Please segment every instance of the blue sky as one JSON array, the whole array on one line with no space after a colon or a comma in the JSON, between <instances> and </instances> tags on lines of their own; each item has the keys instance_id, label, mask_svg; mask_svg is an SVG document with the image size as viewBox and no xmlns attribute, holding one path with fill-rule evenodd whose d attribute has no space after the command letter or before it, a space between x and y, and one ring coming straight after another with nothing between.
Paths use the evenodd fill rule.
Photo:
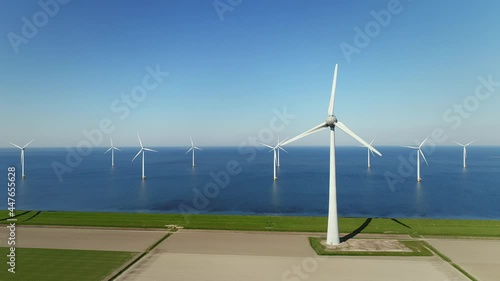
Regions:
<instances>
[{"instance_id":1,"label":"blue sky","mask_svg":"<svg viewBox=\"0 0 500 281\"><path fill-rule=\"evenodd\" d=\"M76 146L84 137L82 130L95 130L103 118L111 120L114 128L111 134L117 146L137 146L136 132L140 133L144 142L150 146L186 146L191 135L199 146L238 145L250 138L262 136L275 116L273 110L285 108L295 116L283 130L273 132L273 137L291 137L320 123L326 118L334 64L339 63L339 71L335 115L356 133L368 141L377 135L377 145L408 145L424 138L435 128L442 128L449 138L442 144L479 139L478 145L500 145L500 51L499 1L400 1L398 5L392 1L243 1L237 6L225 6L239 1L74 1L58 5L58 11L28 39L23 34L23 16L32 24L43 19L43 9L37 1L0 1L0 97L0 147L9 146L8 141L23 144L34 138L38 139L32 146ZM112 109L113 102L142 84L148 66L168 73L125 118ZM491 93L482 87L484 100L474 96L480 77L487 78L497 82ZM323 132L299 141L296 145L328 145L327 133ZM355 45L356 31L375 26L367 46ZM382 26L372 14L391 13L391 19ZM455 111L454 104L470 103L465 117ZM352 139L338 132L339 145L357 145ZM341 44L356 47L359 53L353 53L347 60ZM28 42L13 47L12 34L24 38ZM227 8L220 18L214 3ZM389 11L390 5L397 5L397 14ZM107 145L109 135L105 134L102 146Z\"/></svg>"}]
</instances>

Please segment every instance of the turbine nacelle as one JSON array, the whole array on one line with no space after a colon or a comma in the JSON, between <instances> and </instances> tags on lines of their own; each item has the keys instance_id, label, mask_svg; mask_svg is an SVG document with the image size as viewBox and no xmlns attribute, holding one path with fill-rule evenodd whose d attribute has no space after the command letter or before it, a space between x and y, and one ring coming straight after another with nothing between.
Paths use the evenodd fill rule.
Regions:
<instances>
[{"instance_id":1,"label":"turbine nacelle","mask_svg":"<svg viewBox=\"0 0 500 281\"><path fill-rule=\"evenodd\" d=\"M331 115L327 117L326 121L326 125L332 128L333 128L338 121L336 117L333 115Z\"/></svg>"}]
</instances>

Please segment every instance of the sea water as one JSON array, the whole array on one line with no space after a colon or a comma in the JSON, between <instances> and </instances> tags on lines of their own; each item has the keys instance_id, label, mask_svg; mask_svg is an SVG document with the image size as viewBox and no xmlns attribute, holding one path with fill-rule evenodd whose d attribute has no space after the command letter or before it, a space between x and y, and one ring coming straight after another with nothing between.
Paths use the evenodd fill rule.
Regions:
<instances>
[{"instance_id":1,"label":"sea water","mask_svg":"<svg viewBox=\"0 0 500 281\"><path fill-rule=\"evenodd\" d=\"M68 150L61 148L27 148L26 153L26 178L21 180L20 153L18 149L0 148L0 166L4 174L4 188L0 188L0 207L7 210L7 167L15 165L17 172L16 209L21 210L38 210L161 213L199 213L273 215L326 216L328 209L329 187L329 147L286 147L288 153L281 152L280 159L281 165L277 170L278 179L273 181L273 154L262 148L251 148L241 152L235 147L208 147L196 152L196 167L191 166L191 154L184 154L187 149L178 147L157 147L158 153L146 152L145 163L146 180L141 180L141 157L131 162L138 148L126 148L115 152L115 167L111 167L111 154L104 154L105 148L96 148L87 156L83 156L80 163L67 163ZM429 148L424 150L429 166L421 159L421 183L416 180L416 151L398 147L378 147L384 157L371 157L371 167L367 168L367 149L360 147L337 147L337 194L339 215L345 217L413 217L479 219L500 219L500 147L468 146L467 169L463 168L461 146ZM69 169L59 178L53 167L57 162Z\"/></svg>"}]
</instances>

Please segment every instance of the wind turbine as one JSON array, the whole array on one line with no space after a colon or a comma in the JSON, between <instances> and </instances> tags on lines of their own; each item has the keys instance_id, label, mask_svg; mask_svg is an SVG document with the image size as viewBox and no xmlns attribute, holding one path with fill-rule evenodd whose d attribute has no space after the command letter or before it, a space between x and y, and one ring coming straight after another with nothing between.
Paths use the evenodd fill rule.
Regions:
<instances>
[{"instance_id":1,"label":"wind turbine","mask_svg":"<svg viewBox=\"0 0 500 281\"><path fill-rule=\"evenodd\" d=\"M279 139L279 136L278 138L278 143L276 147L278 148L277 151L277 164L276 162L277 167L280 167L280 150L284 150L282 151L289 153L286 150L281 147L281 143ZM283 143L286 139L286 138L283 141Z\"/></svg>"},{"instance_id":2,"label":"wind turbine","mask_svg":"<svg viewBox=\"0 0 500 281\"><path fill-rule=\"evenodd\" d=\"M25 169L24 165L25 161L24 154L25 156L25 148L34 141L34 139L32 140L22 147L19 146L13 143L9 142L12 145L20 149L21 151L21 163L22 177L24 180L25 176L25 172L24 174Z\"/></svg>"},{"instance_id":3,"label":"wind turbine","mask_svg":"<svg viewBox=\"0 0 500 281\"><path fill-rule=\"evenodd\" d=\"M334 114L334 105L337 76L338 65L335 65L335 68L332 86L331 96L327 114L327 120L309 130L282 143L283 146L309 135L317 132L326 128L330 128L330 164L329 187L329 203L328 220L327 239L326 243L329 245L336 245L340 244L339 233L338 228L337 207L336 182L336 169L335 146L335 128L337 127L376 153L381 156L380 152L379 152L368 143L363 140L353 132L345 125L336 118Z\"/></svg>"},{"instance_id":4,"label":"wind turbine","mask_svg":"<svg viewBox=\"0 0 500 281\"><path fill-rule=\"evenodd\" d=\"M138 135L137 133L141 148L140 150L132 160L133 162L142 152L142 178L144 181L146 177L145 176L144 169L145 151L157 152L157 151L144 147L140 138L139 133Z\"/></svg>"},{"instance_id":5,"label":"wind turbine","mask_svg":"<svg viewBox=\"0 0 500 281\"><path fill-rule=\"evenodd\" d=\"M420 156L421 154L423 158L427 165L428 165L428 163L421 149L421 148L428 139L431 136L429 135L418 147L410 146L402 146L407 148L416 149L417 151L417 181L419 182L421 181L420 172Z\"/></svg>"},{"instance_id":6,"label":"wind turbine","mask_svg":"<svg viewBox=\"0 0 500 281\"><path fill-rule=\"evenodd\" d=\"M271 149L272 152L273 150L273 157L274 155L273 162L273 178L276 182L277 178L276 171L276 167L279 166L279 151L280 149L286 152L287 152L286 150L281 147L281 143L279 141L278 144L275 146L274 147L267 144L261 143L260 144L265 146Z\"/></svg>"},{"instance_id":7,"label":"wind turbine","mask_svg":"<svg viewBox=\"0 0 500 281\"><path fill-rule=\"evenodd\" d=\"M368 161L367 159L368 165L368 167L371 167L371 162L370 155L371 153L374 157L374 153L369 149L371 148L367 148L368 153L367 151L368 159L367 157ZM375 139L375 138L368 144L372 145Z\"/></svg>"},{"instance_id":8,"label":"wind turbine","mask_svg":"<svg viewBox=\"0 0 500 281\"><path fill-rule=\"evenodd\" d=\"M463 167L466 168L466 162L467 154L466 147L475 142L475 140L466 144L465 145L455 141L455 143L456 143L461 146L463 147Z\"/></svg>"},{"instance_id":9,"label":"wind turbine","mask_svg":"<svg viewBox=\"0 0 500 281\"><path fill-rule=\"evenodd\" d=\"M112 167L114 167L115 166L114 161L114 150L116 150L121 151L121 150L114 146L113 143L112 138L110 138L111 146L104 154L105 154L110 151L111 151L112 159Z\"/></svg>"},{"instance_id":10,"label":"wind turbine","mask_svg":"<svg viewBox=\"0 0 500 281\"><path fill-rule=\"evenodd\" d=\"M190 137L192 146L191 147L185 154L190 153L188 152L192 151L192 165L194 168L195 164L195 150L202 150L202 149L195 146L194 145L192 138L193 137Z\"/></svg>"}]
</instances>

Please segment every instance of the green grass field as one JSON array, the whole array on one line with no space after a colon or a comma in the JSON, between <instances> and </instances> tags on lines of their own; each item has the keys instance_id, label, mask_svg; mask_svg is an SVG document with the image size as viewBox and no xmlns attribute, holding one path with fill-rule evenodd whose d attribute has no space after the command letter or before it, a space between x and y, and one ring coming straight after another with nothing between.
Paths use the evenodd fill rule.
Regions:
<instances>
[{"instance_id":1,"label":"green grass field","mask_svg":"<svg viewBox=\"0 0 500 281\"><path fill-rule=\"evenodd\" d=\"M7 258L8 248L0 248L0 260L2 265L0 271L0 280L39 281L60 281L76 280L80 281L93 280L102 280L109 275L123 264L131 259L136 254L129 252L99 251L78 250L38 249L16 248L16 274L8 272Z\"/></svg>"},{"instance_id":2,"label":"green grass field","mask_svg":"<svg viewBox=\"0 0 500 281\"><path fill-rule=\"evenodd\" d=\"M186 216L179 214L150 214L128 213L102 213L80 212L53 212L17 211L18 218L17 225L44 225L77 226L116 227L151 228L165 228L165 225L173 224L192 229L246 230L267 231L325 232L327 227L327 217L259 216L219 215L192 215ZM477 237L500 237L500 221L474 220L407 219L378 219L368 220L364 218L340 218L339 223L341 233L350 233L357 230L363 233L379 233L408 234L414 236L454 236ZM7 212L3 210L0 214L1 223L6 223Z\"/></svg>"}]
</instances>

